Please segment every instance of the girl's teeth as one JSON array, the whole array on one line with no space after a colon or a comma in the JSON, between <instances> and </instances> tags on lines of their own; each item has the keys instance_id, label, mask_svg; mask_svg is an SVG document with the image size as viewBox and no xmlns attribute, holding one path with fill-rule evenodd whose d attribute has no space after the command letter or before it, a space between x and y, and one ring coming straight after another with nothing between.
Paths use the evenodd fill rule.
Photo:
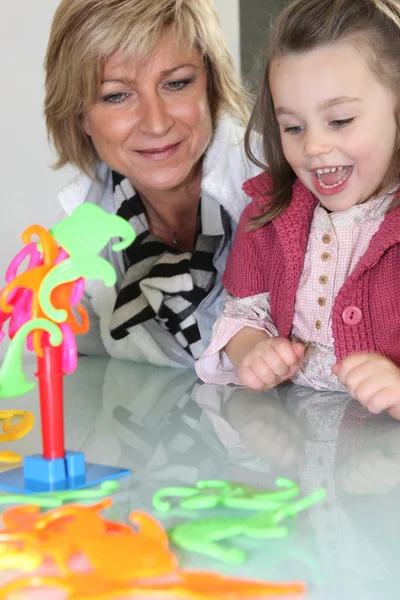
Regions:
<instances>
[{"instance_id":1,"label":"girl's teeth","mask_svg":"<svg viewBox=\"0 0 400 600\"><path fill-rule=\"evenodd\" d=\"M320 174L327 173L332 173L337 171L340 172L342 171L344 167L335 167L331 168L317 169L317 174L322 175Z\"/></svg>"},{"instance_id":2,"label":"girl's teeth","mask_svg":"<svg viewBox=\"0 0 400 600\"><path fill-rule=\"evenodd\" d=\"M336 187L342 184L347 178L351 172L351 167L349 166L345 167L341 166L343 167L338 167L319 169L316 170L317 177L319 182L320 186L326 189L331 189ZM329 185L325 183L320 179L323 174L334 173L337 172L339 178L337 182L333 184Z\"/></svg>"}]
</instances>

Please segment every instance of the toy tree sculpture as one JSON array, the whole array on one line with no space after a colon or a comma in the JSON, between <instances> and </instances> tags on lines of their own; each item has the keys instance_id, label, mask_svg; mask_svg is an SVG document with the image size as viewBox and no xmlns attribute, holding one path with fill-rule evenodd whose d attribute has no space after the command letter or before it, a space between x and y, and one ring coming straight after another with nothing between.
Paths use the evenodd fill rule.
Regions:
<instances>
[{"instance_id":1,"label":"toy tree sculpture","mask_svg":"<svg viewBox=\"0 0 400 600\"><path fill-rule=\"evenodd\" d=\"M81 304L86 279L100 279L109 287L116 283L116 272L110 263L98 255L113 238L120 238L111 246L114 251L123 250L135 240L135 234L128 222L114 215L110 215L95 205L85 203L76 209L72 215L49 230L37 225L29 226L21 236L25 246L13 260L6 273L6 286L0 295L0 325L2 329L8 320L8 332L11 342L0 370L0 398L15 397L28 392L36 385L26 379L22 367L22 354L24 344L37 355L44 461L65 460L63 401L63 378L65 374L72 373L77 365L77 351L75 335L86 333L89 327L89 319L85 309ZM0 342L6 334L0 330ZM20 269L24 262L28 262L25 270ZM38 242L32 241L34 235L38 237Z\"/></svg>"}]
</instances>

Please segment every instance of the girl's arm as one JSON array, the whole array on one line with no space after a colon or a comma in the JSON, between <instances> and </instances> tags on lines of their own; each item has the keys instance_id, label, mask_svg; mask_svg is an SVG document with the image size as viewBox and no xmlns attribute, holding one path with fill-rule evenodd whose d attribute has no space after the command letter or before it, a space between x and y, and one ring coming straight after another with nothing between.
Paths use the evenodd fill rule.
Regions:
<instances>
[{"instance_id":1,"label":"girl's arm","mask_svg":"<svg viewBox=\"0 0 400 600\"><path fill-rule=\"evenodd\" d=\"M211 341L203 356L196 363L196 369L199 377L207 383L227 384L231 383L240 384L237 374L236 365L231 362L225 351L226 344L244 329L260 334L264 339L278 334L270 316L269 294L265 293L245 298L237 298L225 292L224 301L224 310L214 325Z\"/></svg>"},{"instance_id":2,"label":"girl's arm","mask_svg":"<svg viewBox=\"0 0 400 600\"><path fill-rule=\"evenodd\" d=\"M245 298L236 298L227 294L223 312L215 324L211 342L205 353L196 363L196 369L199 377L207 383L227 384L232 383L243 385L256 389L269 389L294 376L300 367L304 352L303 344L293 344L288 340L279 336L270 316L269 293Z\"/></svg>"},{"instance_id":3,"label":"girl's arm","mask_svg":"<svg viewBox=\"0 0 400 600\"><path fill-rule=\"evenodd\" d=\"M253 389L270 389L291 378L297 373L301 366L304 355L304 347L302 343L293 343L284 337L276 336L270 336L266 333L245 327L226 344L225 350L230 361L235 366L240 383Z\"/></svg>"}]
</instances>

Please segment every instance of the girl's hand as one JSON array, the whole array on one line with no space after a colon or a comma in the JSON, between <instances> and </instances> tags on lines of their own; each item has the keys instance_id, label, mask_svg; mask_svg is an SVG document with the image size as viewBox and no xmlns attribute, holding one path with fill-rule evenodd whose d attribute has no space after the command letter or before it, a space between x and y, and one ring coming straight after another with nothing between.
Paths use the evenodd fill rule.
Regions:
<instances>
[{"instance_id":1,"label":"girl's hand","mask_svg":"<svg viewBox=\"0 0 400 600\"><path fill-rule=\"evenodd\" d=\"M356 354L347 357L332 367L332 371L345 386L350 395L368 409L371 413L378 414L386 409L393 418L400 419L400 369L386 357L376 354Z\"/></svg>"},{"instance_id":2,"label":"girl's hand","mask_svg":"<svg viewBox=\"0 0 400 600\"><path fill-rule=\"evenodd\" d=\"M244 385L254 389L269 389L274 387L288 379L292 378L299 369L300 369L304 354L304 348L303 344L299 343L292 344L288 339L281 337L270 337L257 343L251 351L246 354L238 368L237 371L240 382Z\"/></svg>"}]
</instances>

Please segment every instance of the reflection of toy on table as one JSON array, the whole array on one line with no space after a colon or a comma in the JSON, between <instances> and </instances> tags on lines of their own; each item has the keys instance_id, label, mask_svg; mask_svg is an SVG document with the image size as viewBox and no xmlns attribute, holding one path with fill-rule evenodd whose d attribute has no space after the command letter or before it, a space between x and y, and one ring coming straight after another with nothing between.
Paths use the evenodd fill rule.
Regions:
<instances>
[{"instance_id":1,"label":"reflection of toy on table","mask_svg":"<svg viewBox=\"0 0 400 600\"><path fill-rule=\"evenodd\" d=\"M82 298L86 279L101 279L108 287L116 283L116 274L111 264L96 254L102 251L112 238L122 238L111 247L115 251L123 250L133 242L136 233L123 218L108 214L95 205L85 203L76 209L72 215L49 230L36 225L27 228L21 237L25 246L10 264L6 274L6 286L0 295L0 328L9 320L8 331L11 342L0 370L0 398L9 398L28 393L36 384L27 380L22 369L22 355L24 344L37 355L43 450L43 455L26 456L22 467L0 474L0 489L22 493L28 493L84 487L127 474L126 470L86 463L83 453L64 451L63 376L74 371L77 365L77 350L74 335L85 333L90 325L84 306L78 304ZM39 243L30 240L33 235L37 236ZM0 342L4 337L4 332L0 330ZM25 270L21 269L24 262L28 262Z\"/></svg>"},{"instance_id":2,"label":"reflection of toy on table","mask_svg":"<svg viewBox=\"0 0 400 600\"><path fill-rule=\"evenodd\" d=\"M143 512L135 511L130 514L131 526L110 521L100 515L100 511L111 506L112 500L106 499L96 505L91 506L69 505L43 514L39 514L39 507L34 505L9 509L3 513L2 520L5 528L0 531L0 570L17 569L25 574L13 579L0 588L0 600L17 597L29 598L29 590L42 589L64 592L68 600L132 598L155 598L159 600L177 598L189 600L217 600L262 599L281 596L293 598L303 597L305 590L304 584L297 582L287 584L251 581L225 577L214 573L180 569L175 555L170 551L168 538L163 528L154 518Z\"/></svg>"}]
</instances>

